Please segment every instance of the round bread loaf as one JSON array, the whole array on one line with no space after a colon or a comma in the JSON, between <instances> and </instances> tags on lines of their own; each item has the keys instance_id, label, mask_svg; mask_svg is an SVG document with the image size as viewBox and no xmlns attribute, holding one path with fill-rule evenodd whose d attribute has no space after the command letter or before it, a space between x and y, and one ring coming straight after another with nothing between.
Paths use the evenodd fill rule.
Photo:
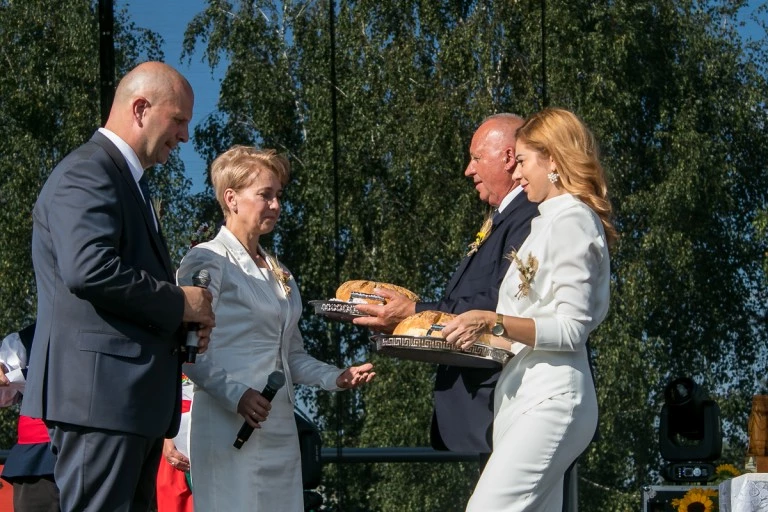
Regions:
<instances>
[{"instance_id":1,"label":"round bread loaf","mask_svg":"<svg viewBox=\"0 0 768 512\"><path fill-rule=\"evenodd\" d=\"M363 302L373 304L381 304L385 300L374 293L374 288L382 288L394 291L403 294L411 301L418 302L419 298L416 294L407 289L393 284L366 280L351 280L343 283L338 287L335 297L339 300L347 302ZM358 294L353 298L352 293Z\"/></svg>"},{"instance_id":2,"label":"round bread loaf","mask_svg":"<svg viewBox=\"0 0 768 512\"><path fill-rule=\"evenodd\" d=\"M444 338L441 327L435 328L432 326L444 326L458 315L431 310L426 310L410 316L401 321L393 331L393 335L423 337ZM480 335L477 343L496 346L493 342L494 337L491 333Z\"/></svg>"},{"instance_id":3,"label":"round bread loaf","mask_svg":"<svg viewBox=\"0 0 768 512\"><path fill-rule=\"evenodd\" d=\"M443 338L442 329L433 329L432 326L437 325L443 326L456 316L452 314L440 312L441 311L426 310L410 316L401 321L396 327L393 332L394 335L409 336L417 336L422 337L426 336L439 338Z\"/></svg>"}]
</instances>

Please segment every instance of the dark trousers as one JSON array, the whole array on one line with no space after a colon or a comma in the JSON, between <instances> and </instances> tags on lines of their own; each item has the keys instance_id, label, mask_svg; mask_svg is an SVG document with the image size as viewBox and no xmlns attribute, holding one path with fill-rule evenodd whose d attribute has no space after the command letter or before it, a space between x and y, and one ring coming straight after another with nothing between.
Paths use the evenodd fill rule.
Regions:
<instances>
[{"instance_id":1,"label":"dark trousers","mask_svg":"<svg viewBox=\"0 0 768 512\"><path fill-rule=\"evenodd\" d=\"M14 512L59 512L59 494L58 489L51 476L39 476L18 478L14 478L13 485L13 502Z\"/></svg>"},{"instance_id":2,"label":"dark trousers","mask_svg":"<svg viewBox=\"0 0 768 512\"><path fill-rule=\"evenodd\" d=\"M147 512L154 504L156 475L162 451L162 439L145 437L133 434L85 427L61 423L50 423L51 451L57 456L54 475L60 491L60 504L62 512Z\"/></svg>"}]
</instances>

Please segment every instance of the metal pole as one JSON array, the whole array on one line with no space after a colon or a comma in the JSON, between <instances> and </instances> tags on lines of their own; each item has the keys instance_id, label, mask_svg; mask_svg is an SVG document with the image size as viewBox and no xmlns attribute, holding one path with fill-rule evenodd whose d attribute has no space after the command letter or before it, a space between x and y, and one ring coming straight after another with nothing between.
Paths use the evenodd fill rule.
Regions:
<instances>
[{"instance_id":1,"label":"metal pole","mask_svg":"<svg viewBox=\"0 0 768 512\"><path fill-rule=\"evenodd\" d=\"M112 0L99 0L99 6L98 10L99 22L100 94L101 120L102 125L106 124L114 98L115 82L114 30L114 9Z\"/></svg>"},{"instance_id":2,"label":"metal pole","mask_svg":"<svg viewBox=\"0 0 768 512\"><path fill-rule=\"evenodd\" d=\"M568 494L564 496L564 500L567 505L567 512L578 512L578 463L574 463L571 469L569 476Z\"/></svg>"},{"instance_id":3,"label":"metal pole","mask_svg":"<svg viewBox=\"0 0 768 512\"><path fill-rule=\"evenodd\" d=\"M335 282L339 284L341 266L340 243L339 180L338 131L337 115L337 84L335 54L335 0L329 0L330 65L331 111L332 133L332 153L334 208L334 262ZM337 422L336 433L336 451L337 457L341 458L343 442L343 422L344 400L343 393L336 393ZM337 472L338 482L336 490L340 508L344 509L344 493L340 485L345 480L342 465L337 465ZM344 367L341 343L337 343L336 365L340 367ZM338 339L341 331L340 326L336 325L335 330Z\"/></svg>"},{"instance_id":4,"label":"metal pole","mask_svg":"<svg viewBox=\"0 0 768 512\"><path fill-rule=\"evenodd\" d=\"M548 106L547 87L546 56L546 0L541 0L541 25L540 29L541 35L541 58L542 80L542 107L546 108Z\"/></svg>"},{"instance_id":5,"label":"metal pole","mask_svg":"<svg viewBox=\"0 0 768 512\"><path fill-rule=\"evenodd\" d=\"M340 453L334 449L321 448L321 463L336 463L340 464L361 463L405 463L428 462L478 462L486 456L477 453L463 452L438 451L428 447L381 447L379 448L344 448Z\"/></svg>"}]
</instances>

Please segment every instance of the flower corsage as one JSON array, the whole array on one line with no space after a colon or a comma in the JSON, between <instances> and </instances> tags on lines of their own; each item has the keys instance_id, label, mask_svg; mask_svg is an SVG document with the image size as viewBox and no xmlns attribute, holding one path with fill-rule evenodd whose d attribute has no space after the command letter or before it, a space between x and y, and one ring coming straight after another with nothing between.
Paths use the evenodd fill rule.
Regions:
<instances>
[{"instance_id":1,"label":"flower corsage","mask_svg":"<svg viewBox=\"0 0 768 512\"><path fill-rule=\"evenodd\" d=\"M291 288L288 283L292 275L279 263L278 259L265 251L273 274L283 289L285 293L286 298L290 297L291 292Z\"/></svg>"},{"instance_id":2,"label":"flower corsage","mask_svg":"<svg viewBox=\"0 0 768 512\"><path fill-rule=\"evenodd\" d=\"M520 278L520 283L518 286L518 291L515 296L517 298L527 297L529 295L532 283L539 265L538 260L530 252L524 265L516 251L512 251L509 255L509 259L517 266Z\"/></svg>"}]
</instances>

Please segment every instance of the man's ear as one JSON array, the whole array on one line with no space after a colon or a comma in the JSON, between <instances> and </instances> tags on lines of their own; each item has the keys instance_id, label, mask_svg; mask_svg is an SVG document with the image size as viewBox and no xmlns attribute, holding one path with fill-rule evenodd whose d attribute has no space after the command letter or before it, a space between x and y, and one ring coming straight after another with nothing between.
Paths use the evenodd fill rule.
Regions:
<instances>
[{"instance_id":1,"label":"man's ear","mask_svg":"<svg viewBox=\"0 0 768 512\"><path fill-rule=\"evenodd\" d=\"M504 152L504 161L506 170L511 172L514 168L515 164L515 157L513 148L507 148Z\"/></svg>"},{"instance_id":2,"label":"man's ear","mask_svg":"<svg viewBox=\"0 0 768 512\"><path fill-rule=\"evenodd\" d=\"M149 102L145 97L139 97L133 100L132 106L132 110L133 116L139 126L143 126L143 119L146 114L146 112L151 106Z\"/></svg>"}]
</instances>

